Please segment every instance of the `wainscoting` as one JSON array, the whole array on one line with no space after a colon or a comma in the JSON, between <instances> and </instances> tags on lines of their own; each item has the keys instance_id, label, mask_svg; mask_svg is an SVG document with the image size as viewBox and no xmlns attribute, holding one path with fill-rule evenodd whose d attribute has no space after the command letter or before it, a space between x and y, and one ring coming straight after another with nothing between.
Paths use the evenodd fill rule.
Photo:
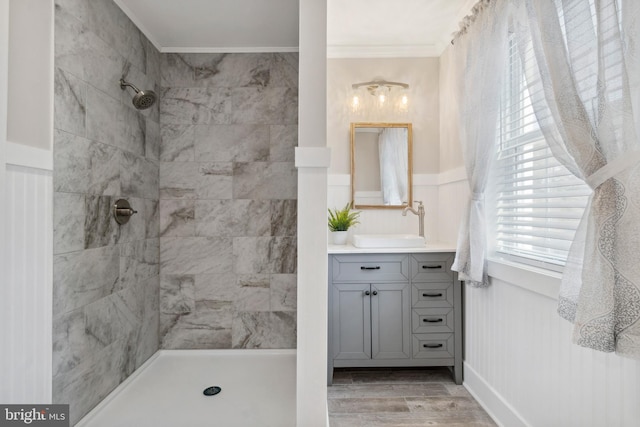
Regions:
<instances>
[{"instance_id":1,"label":"wainscoting","mask_svg":"<svg viewBox=\"0 0 640 427\"><path fill-rule=\"evenodd\" d=\"M0 324L3 330L0 341L0 348L12 351L0 351L0 365L3 369L2 384L0 388L0 401L5 404L36 403L51 403L52 373L51 369L52 346L52 172L49 170L6 164L3 207L4 247L5 256L2 272L2 286L0 301Z\"/></svg>"},{"instance_id":2,"label":"wainscoting","mask_svg":"<svg viewBox=\"0 0 640 427\"><path fill-rule=\"evenodd\" d=\"M418 234L418 217L410 213L403 217L400 210L392 209L367 209L362 211L359 218L360 224L349 230L350 238L352 234L405 233ZM438 174L414 174L413 179L413 200L423 201L425 208L425 235L428 241L439 241L437 224L438 216ZM343 208L351 200L350 183L350 174L333 174L328 176L328 208Z\"/></svg>"},{"instance_id":3,"label":"wainscoting","mask_svg":"<svg viewBox=\"0 0 640 427\"><path fill-rule=\"evenodd\" d=\"M557 300L493 277L491 286L486 289L465 288L466 306L466 330L465 385L483 405L501 424L511 427L522 426L566 427L633 426L640 420L640 362L582 348L571 343L572 325L556 315Z\"/></svg>"}]
</instances>

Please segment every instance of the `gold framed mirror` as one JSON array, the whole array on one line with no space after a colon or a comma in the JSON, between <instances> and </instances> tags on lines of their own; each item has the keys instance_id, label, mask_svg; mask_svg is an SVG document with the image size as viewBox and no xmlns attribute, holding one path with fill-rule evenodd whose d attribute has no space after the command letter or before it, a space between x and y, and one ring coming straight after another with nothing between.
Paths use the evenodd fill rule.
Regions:
<instances>
[{"instance_id":1,"label":"gold framed mirror","mask_svg":"<svg viewBox=\"0 0 640 427\"><path fill-rule=\"evenodd\" d=\"M412 123L351 123L351 198L353 209L401 209L407 205L412 206Z\"/></svg>"}]
</instances>

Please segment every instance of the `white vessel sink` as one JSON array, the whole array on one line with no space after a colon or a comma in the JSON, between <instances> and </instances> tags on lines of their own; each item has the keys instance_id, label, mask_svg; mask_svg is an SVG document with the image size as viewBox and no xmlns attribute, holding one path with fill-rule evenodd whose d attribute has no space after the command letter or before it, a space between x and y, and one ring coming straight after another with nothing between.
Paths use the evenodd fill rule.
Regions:
<instances>
[{"instance_id":1,"label":"white vessel sink","mask_svg":"<svg viewBox=\"0 0 640 427\"><path fill-rule=\"evenodd\" d=\"M400 248L425 247L425 240L422 236L410 234L365 234L357 235L357 234L353 236L353 246L360 248Z\"/></svg>"}]
</instances>

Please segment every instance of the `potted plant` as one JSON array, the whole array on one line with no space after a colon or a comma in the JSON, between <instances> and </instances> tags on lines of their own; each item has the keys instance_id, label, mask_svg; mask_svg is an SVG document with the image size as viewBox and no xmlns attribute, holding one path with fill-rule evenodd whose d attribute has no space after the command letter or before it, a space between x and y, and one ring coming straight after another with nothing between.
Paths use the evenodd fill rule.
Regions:
<instances>
[{"instance_id":1,"label":"potted plant","mask_svg":"<svg viewBox=\"0 0 640 427\"><path fill-rule=\"evenodd\" d=\"M359 223L358 219L361 212L351 211L350 202L342 209L333 209L335 210L328 209L329 214L328 219L328 225L329 229L332 233L333 241L334 244L346 244L347 238L347 232L350 227Z\"/></svg>"}]
</instances>

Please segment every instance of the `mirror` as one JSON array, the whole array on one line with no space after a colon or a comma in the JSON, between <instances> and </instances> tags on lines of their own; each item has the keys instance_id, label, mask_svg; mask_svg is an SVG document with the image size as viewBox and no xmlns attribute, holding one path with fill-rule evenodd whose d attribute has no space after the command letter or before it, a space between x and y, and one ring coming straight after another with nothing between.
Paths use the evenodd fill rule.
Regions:
<instances>
[{"instance_id":1,"label":"mirror","mask_svg":"<svg viewBox=\"0 0 640 427\"><path fill-rule=\"evenodd\" d=\"M401 209L405 205L412 206L412 127L410 123L351 123L351 187L353 208L360 209L372 208L381 209Z\"/></svg>"}]
</instances>

